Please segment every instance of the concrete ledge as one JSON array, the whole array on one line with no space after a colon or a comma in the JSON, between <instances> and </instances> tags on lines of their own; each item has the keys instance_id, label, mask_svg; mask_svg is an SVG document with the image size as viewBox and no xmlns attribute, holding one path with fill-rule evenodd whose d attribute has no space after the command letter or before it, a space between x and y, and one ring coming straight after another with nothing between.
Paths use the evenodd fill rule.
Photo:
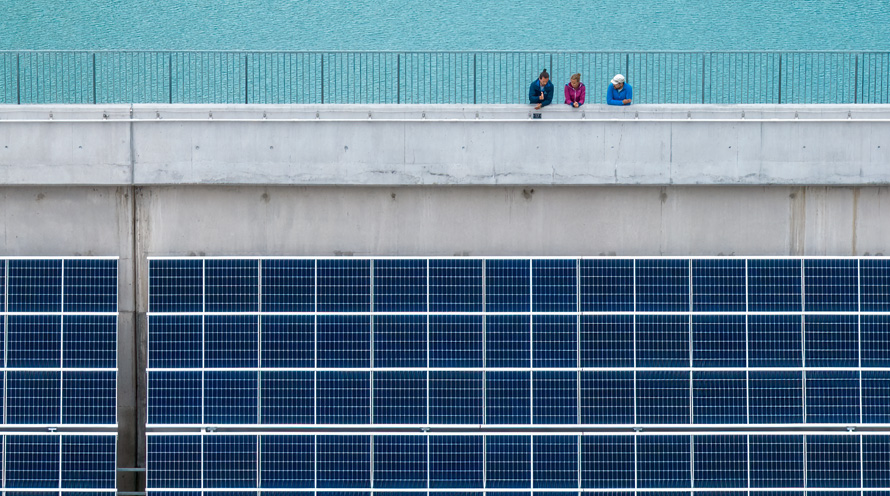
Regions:
<instances>
[{"instance_id":1,"label":"concrete ledge","mask_svg":"<svg viewBox=\"0 0 890 496\"><path fill-rule=\"evenodd\" d=\"M0 106L0 185L175 185L179 184L334 185L836 185L890 184L890 105L638 105L624 108L589 104L578 110L557 104L543 109L538 120L529 105L348 105L228 106L182 105L84 106Z\"/></svg>"}]
</instances>

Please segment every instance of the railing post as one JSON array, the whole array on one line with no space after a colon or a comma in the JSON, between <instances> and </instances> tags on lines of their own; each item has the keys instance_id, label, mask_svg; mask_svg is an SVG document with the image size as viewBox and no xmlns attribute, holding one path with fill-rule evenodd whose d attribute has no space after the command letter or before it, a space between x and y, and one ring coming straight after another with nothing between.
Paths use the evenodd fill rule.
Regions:
<instances>
[{"instance_id":1,"label":"railing post","mask_svg":"<svg viewBox=\"0 0 890 496\"><path fill-rule=\"evenodd\" d=\"M477 61L477 55L475 52L473 55L473 105L477 104L477 85L476 81Z\"/></svg>"},{"instance_id":2,"label":"railing post","mask_svg":"<svg viewBox=\"0 0 890 496\"><path fill-rule=\"evenodd\" d=\"M701 95L701 103L705 105L705 76L706 56L703 52L702 57L702 76Z\"/></svg>"},{"instance_id":3,"label":"railing post","mask_svg":"<svg viewBox=\"0 0 890 496\"><path fill-rule=\"evenodd\" d=\"M244 85L245 89L244 96L244 103L248 105L248 54L244 54L244 58L245 72L244 70L245 77L245 81Z\"/></svg>"},{"instance_id":4,"label":"railing post","mask_svg":"<svg viewBox=\"0 0 890 496\"><path fill-rule=\"evenodd\" d=\"M168 56L168 70L169 92L169 104L173 104L173 71L172 56L171 52Z\"/></svg>"},{"instance_id":5,"label":"railing post","mask_svg":"<svg viewBox=\"0 0 890 496\"><path fill-rule=\"evenodd\" d=\"M96 87L97 89L96 80L96 53L92 53L92 79L93 101L94 105L97 104L97 99Z\"/></svg>"},{"instance_id":6,"label":"railing post","mask_svg":"<svg viewBox=\"0 0 890 496\"><path fill-rule=\"evenodd\" d=\"M781 104L782 102L782 81L783 77L782 72L782 63L783 55L781 52L779 55L779 65L778 88L778 103Z\"/></svg>"},{"instance_id":7,"label":"railing post","mask_svg":"<svg viewBox=\"0 0 890 496\"><path fill-rule=\"evenodd\" d=\"M325 81L324 76L324 53L322 53L321 56L321 104L325 104L325 95L324 91L325 87L324 85Z\"/></svg>"},{"instance_id":8,"label":"railing post","mask_svg":"<svg viewBox=\"0 0 890 496\"><path fill-rule=\"evenodd\" d=\"M21 53L17 54L16 67L17 89L17 104L21 105L21 84L20 65Z\"/></svg>"},{"instance_id":9,"label":"railing post","mask_svg":"<svg viewBox=\"0 0 890 496\"><path fill-rule=\"evenodd\" d=\"M400 68L401 54L397 54L397 104L401 103L400 102L400 88L401 90L400 79L401 73Z\"/></svg>"},{"instance_id":10,"label":"railing post","mask_svg":"<svg viewBox=\"0 0 890 496\"><path fill-rule=\"evenodd\" d=\"M626 54L625 67L624 75L626 79L628 79L629 71L629 54Z\"/></svg>"},{"instance_id":11,"label":"railing post","mask_svg":"<svg viewBox=\"0 0 890 496\"><path fill-rule=\"evenodd\" d=\"M858 104L858 76L859 58L859 54L856 54L855 59L854 85L854 104Z\"/></svg>"}]
</instances>

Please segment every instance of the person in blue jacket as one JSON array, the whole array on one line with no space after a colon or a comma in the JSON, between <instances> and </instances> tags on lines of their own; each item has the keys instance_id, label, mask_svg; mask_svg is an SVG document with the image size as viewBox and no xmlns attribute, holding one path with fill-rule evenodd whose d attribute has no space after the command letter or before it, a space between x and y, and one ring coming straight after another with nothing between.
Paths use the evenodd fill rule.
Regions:
<instances>
[{"instance_id":1,"label":"person in blue jacket","mask_svg":"<svg viewBox=\"0 0 890 496\"><path fill-rule=\"evenodd\" d=\"M614 105L619 106L632 104L633 95L631 85L626 84L624 75L617 74L611 81L607 89L606 101L608 105Z\"/></svg>"},{"instance_id":2,"label":"person in blue jacket","mask_svg":"<svg viewBox=\"0 0 890 496\"><path fill-rule=\"evenodd\" d=\"M549 82L550 77L545 68L538 77L540 78L532 83L529 90L529 104L535 104L535 110L551 104L554 93L554 88L553 84Z\"/></svg>"}]
</instances>

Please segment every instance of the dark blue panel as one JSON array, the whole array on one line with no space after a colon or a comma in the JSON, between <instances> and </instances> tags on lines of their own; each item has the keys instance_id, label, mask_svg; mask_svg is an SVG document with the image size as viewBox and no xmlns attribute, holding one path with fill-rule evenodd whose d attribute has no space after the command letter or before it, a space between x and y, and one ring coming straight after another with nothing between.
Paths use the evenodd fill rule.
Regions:
<instances>
[{"instance_id":1,"label":"dark blue panel","mask_svg":"<svg viewBox=\"0 0 890 496\"><path fill-rule=\"evenodd\" d=\"M772 424L803 423L802 372L782 371L755 372L751 371L749 375L749 393L750 411L749 424Z\"/></svg>"},{"instance_id":2,"label":"dark blue panel","mask_svg":"<svg viewBox=\"0 0 890 496\"><path fill-rule=\"evenodd\" d=\"M589 312L632 312L634 304L634 273L633 260L611 259L583 259L580 263L580 289L581 311Z\"/></svg>"},{"instance_id":3,"label":"dark blue panel","mask_svg":"<svg viewBox=\"0 0 890 496\"><path fill-rule=\"evenodd\" d=\"M531 441L529 436L489 435L486 439L486 473L487 487L496 489L507 488L531 488Z\"/></svg>"},{"instance_id":4,"label":"dark blue panel","mask_svg":"<svg viewBox=\"0 0 890 496\"><path fill-rule=\"evenodd\" d=\"M483 333L482 316L452 315L430 315L429 320L429 359L431 367L481 367L483 362Z\"/></svg>"},{"instance_id":5,"label":"dark blue panel","mask_svg":"<svg viewBox=\"0 0 890 496\"><path fill-rule=\"evenodd\" d=\"M429 424L482 424L482 372L442 371L430 371L429 376L429 391L430 401Z\"/></svg>"},{"instance_id":6,"label":"dark blue panel","mask_svg":"<svg viewBox=\"0 0 890 496\"><path fill-rule=\"evenodd\" d=\"M689 317L684 315L638 315L636 324L637 354L637 367L688 367L690 363L690 352Z\"/></svg>"},{"instance_id":7,"label":"dark blue panel","mask_svg":"<svg viewBox=\"0 0 890 496\"><path fill-rule=\"evenodd\" d=\"M807 435L806 440L806 481L807 487L820 488L860 488L860 472L861 460L859 436L830 435Z\"/></svg>"},{"instance_id":8,"label":"dark blue panel","mask_svg":"<svg viewBox=\"0 0 890 496\"><path fill-rule=\"evenodd\" d=\"M6 272L6 260L0 260L0 314L6 311L5 305L6 303L6 299L5 295L6 291L6 282L5 278Z\"/></svg>"},{"instance_id":9,"label":"dark blue panel","mask_svg":"<svg viewBox=\"0 0 890 496\"><path fill-rule=\"evenodd\" d=\"M318 372L316 380L317 410L316 423L321 424L370 424L370 375L366 372ZM329 487L340 487L338 486L325 486Z\"/></svg>"},{"instance_id":10,"label":"dark blue panel","mask_svg":"<svg viewBox=\"0 0 890 496\"><path fill-rule=\"evenodd\" d=\"M500 259L498 260L486 260L485 264L486 278L485 296L486 300L486 312L528 312L530 308L530 261L519 259Z\"/></svg>"},{"instance_id":11,"label":"dark blue panel","mask_svg":"<svg viewBox=\"0 0 890 496\"><path fill-rule=\"evenodd\" d=\"M578 488L578 436L570 435L555 435L549 436L535 435L533 439L533 479L535 488L549 489L558 488Z\"/></svg>"},{"instance_id":12,"label":"dark blue panel","mask_svg":"<svg viewBox=\"0 0 890 496\"><path fill-rule=\"evenodd\" d=\"M868 435L861 438L862 445L863 465L862 471L863 483L863 487L868 488L885 488L890 487L890 436L884 435Z\"/></svg>"},{"instance_id":13,"label":"dark blue panel","mask_svg":"<svg viewBox=\"0 0 890 496\"><path fill-rule=\"evenodd\" d=\"M261 437L260 460L260 479L262 488L279 489L302 488L313 488L315 477L315 444L313 436L284 435L265 435Z\"/></svg>"},{"instance_id":14,"label":"dark blue panel","mask_svg":"<svg viewBox=\"0 0 890 496\"><path fill-rule=\"evenodd\" d=\"M571 259L564 260L550 259L532 260L532 278L533 312L576 312L578 305L578 261Z\"/></svg>"},{"instance_id":15,"label":"dark blue panel","mask_svg":"<svg viewBox=\"0 0 890 496\"><path fill-rule=\"evenodd\" d=\"M429 450L430 468L429 482L430 488L452 488L456 489L477 488L483 488L483 436L431 436L429 440L430 446Z\"/></svg>"},{"instance_id":16,"label":"dark blue panel","mask_svg":"<svg viewBox=\"0 0 890 496\"><path fill-rule=\"evenodd\" d=\"M204 337L205 341L205 359L204 366L208 368L225 368L258 367L258 317L254 315L210 315L205 317Z\"/></svg>"},{"instance_id":17,"label":"dark blue panel","mask_svg":"<svg viewBox=\"0 0 890 496\"><path fill-rule=\"evenodd\" d=\"M634 424L634 377L633 372L615 371L583 371L581 375L581 424Z\"/></svg>"},{"instance_id":18,"label":"dark blue panel","mask_svg":"<svg viewBox=\"0 0 890 496\"><path fill-rule=\"evenodd\" d=\"M330 495L333 492L321 493L322 492L317 493L313 491L283 491L277 490L275 491L261 491L259 496L316 496L316 494L326 494ZM154 496L161 496L159 495L151 495ZM168 495L171 496L178 496L176 495ZM355 494L361 494L360 492ZM251 496L256 496L255 494Z\"/></svg>"},{"instance_id":19,"label":"dark blue panel","mask_svg":"<svg viewBox=\"0 0 890 496\"><path fill-rule=\"evenodd\" d=\"M581 437L581 483L584 489L608 489L633 488L635 483L635 442L633 436L586 436Z\"/></svg>"},{"instance_id":20,"label":"dark blue panel","mask_svg":"<svg viewBox=\"0 0 890 496\"><path fill-rule=\"evenodd\" d=\"M533 319L532 341L533 351L533 367L550 368L564 367L573 368L578 367L578 319L576 315L535 315Z\"/></svg>"},{"instance_id":21,"label":"dark blue panel","mask_svg":"<svg viewBox=\"0 0 890 496\"><path fill-rule=\"evenodd\" d=\"M88 435L67 435L62 437L62 465L61 470L62 488L69 489L116 489L116 436Z\"/></svg>"},{"instance_id":22,"label":"dark blue panel","mask_svg":"<svg viewBox=\"0 0 890 496\"><path fill-rule=\"evenodd\" d=\"M117 260L97 259L70 259L64 261L64 312L117 312Z\"/></svg>"},{"instance_id":23,"label":"dark blue panel","mask_svg":"<svg viewBox=\"0 0 890 496\"><path fill-rule=\"evenodd\" d=\"M9 312L62 312L62 260L9 260L7 288Z\"/></svg>"},{"instance_id":24,"label":"dark blue panel","mask_svg":"<svg viewBox=\"0 0 890 496\"><path fill-rule=\"evenodd\" d=\"M746 363L746 324L744 315L694 315L692 327L693 337L693 367L744 367Z\"/></svg>"},{"instance_id":25,"label":"dark blue panel","mask_svg":"<svg viewBox=\"0 0 890 496\"><path fill-rule=\"evenodd\" d=\"M261 424L313 424L315 400L314 395L314 373L310 371L260 371L260 377L261 389L260 393L261 401Z\"/></svg>"},{"instance_id":26,"label":"dark blue panel","mask_svg":"<svg viewBox=\"0 0 890 496\"><path fill-rule=\"evenodd\" d=\"M154 489L167 488L171 489L182 488L201 488L201 465L202 457L201 436L195 435L147 435L146 485L148 489Z\"/></svg>"},{"instance_id":27,"label":"dark blue panel","mask_svg":"<svg viewBox=\"0 0 890 496\"><path fill-rule=\"evenodd\" d=\"M168 316L149 315L148 320L148 368L200 368L202 364L203 336L201 316L172 315Z\"/></svg>"},{"instance_id":28,"label":"dark blue panel","mask_svg":"<svg viewBox=\"0 0 890 496\"><path fill-rule=\"evenodd\" d=\"M745 260L735 259L691 259L692 267L693 299L693 311L700 312L744 312L746 308Z\"/></svg>"},{"instance_id":29,"label":"dark blue panel","mask_svg":"<svg viewBox=\"0 0 890 496\"><path fill-rule=\"evenodd\" d=\"M411 367L427 367L427 317L423 315L379 315L374 317L373 325L374 333L373 339L374 345L374 366L379 368L390 367L406 368Z\"/></svg>"},{"instance_id":30,"label":"dark blue panel","mask_svg":"<svg viewBox=\"0 0 890 496\"><path fill-rule=\"evenodd\" d=\"M262 363L262 367L273 368L312 368L315 363L315 318L310 315L263 315L261 319Z\"/></svg>"},{"instance_id":31,"label":"dark blue panel","mask_svg":"<svg viewBox=\"0 0 890 496\"><path fill-rule=\"evenodd\" d=\"M486 322L486 367L530 367L530 317L526 315L489 315Z\"/></svg>"},{"instance_id":32,"label":"dark blue panel","mask_svg":"<svg viewBox=\"0 0 890 496\"><path fill-rule=\"evenodd\" d=\"M784 315L752 315L748 317L749 361L749 367L802 367L802 321L800 316Z\"/></svg>"},{"instance_id":33,"label":"dark blue panel","mask_svg":"<svg viewBox=\"0 0 890 496\"><path fill-rule=\"evenodd\" d=\"M859 328L857 315L806 315L805 320L805 366L810 367L858 367L859 344L858 339Z\"/></svg>"},{"instance_id":34,"label":"dark blue panel","mask_svg":"<svg viewBox=\"0 0 890 496\"><path fill-rule=\"evenodd\" d=\"M203 260L195 259L187 259L183 260L149 260L149 312L201 312L203 308Z\"/></svg>"},{"instance_id":35,"label":"dark blue panel","mask_svg":"<svg viewBox=\"0 0 890 496\"><path fill-rule=\"evenodd\" d=\"M539 425L554 424L569 424L573 425L578 423L578 372L572 371L533 371L533 424Z\"/></svg>"},{"instance_id":36,"label":"dark blue panel","mask_svg":"<svg viewBox=\"0 0 890 496\"><path fill-rule=\"evenodd\" d=\"M859 373L855 371L807 371L806 376L806 423L859 423L860 419L859 412Z\"/></svg>"},{"instance_id":37,"label":"dark blue panel","mask_svg":"<svg viewBox=\"0 0 890 496\"><path fill-rule=\"evenodd\" d=\"M116 371L101 372L95 371L67 371L63 373L62 390L62 422L66 424L116 424Z\"/></svg>"},{"instance_id":38,"label":"dark blue panel","mask_svg":"<svg viewBox=\"0 0 890 496\"><path fill-rule=\"evenodd\" d=\"M387 372L374 372L373 393L373 423L378 424L427 424L427 384L425 371L389 371Z\"/></svg>"},{"instance_id":39,"label":"dark blue panel","mask_svg":"<svg viewBox=\"0 0 890 496\"><path fill-rule=\"evenodd\" d=\"M863 423L890 423L890 371L862 371L862 407Z\"/></svg>"},{"instance_id":40,"label":"dark blue panel","mask_svg":"<svg viewBox=\"0 0 890 496\"><path fill-rule=\"evenodd\" d=\"M486 424L530 424L530 393L530 374L526 372L486 372Z\"/></svg>"},{"instance_id":41,"label":"dark blue panel","mask_svg":"<svg viewBox=\"0 0 890 496\"><path fill-rule=\"evenodd\" d=\"M8 371L6 387L7 400L6 424L60 424L61 382L61 373L57 371Z\"/></svg>"},{"instance_id":42,"label":"dark blue panel","mask_svg":"<svg viewBox=\"0 0 890 496\"><path fill-rule=\"evenodd\" d=\"M483 305L483 289L482 260L447 259L449 260L429 260L429 282L430 312L481 312Z\"/></svg>"},{"instance_id":43,"label":"dark blue panel","mask_svg":"<svg viewBox=\"0 0 890 496\"><path fill-rule=\"evenodd\" d=\"M748 484L748 443L747 436L741 435L731 435L711 436L699 435L694 437L694 487L699 488L746 488Z\"/></svg>"},{"instance_id":44,"label":"dark blue panel","mask_svg":"<svg viewBox=\"0 0 890 496\"><path fill-rule=\"evenodd\" d=\"M259 308L258 290L259 278L258 260L211 260L205 260L205 312L256 312Z\"/></svg>"},{"instance_id":45,"label":"dark blue panel","mask_svg":"<svg viewBox=\"0 0 890 496\"><path fill-rule=\"evenodd\" d=\"M751 496L803 496L806 494L802 491L750 491L748 494Z\"/></svg>"},{"instance_id":46,"label":"dark blue panel","mask_svg":"<svg viewBox=\"0 0 890 496\"><path fill-rule=\"evenodd\" d=\"M636 260L636 311L665 311L678 312L689 311L689 281L690 277L689 260L681 259L650 259L648 260Z\"/></svg>"},{"instance_id":47,"label":"dark blue panel","mask_svg":"<svg viewBox=\"0 0 890 496\"><path fill-rule=\"evenodd\" d=\"M427 261L422 259L382 259L374 261L374 312L427 312Z\"/></svg>"},{"instance_id":48,"label":"dark blue panel","mask_svg":"<svg viewBox=\"0 0 890 496\"><path fill-rule=\"evenodd\" d=\"M262 292L262 312L311 312L315 310L315 260L272 259L262 261L262 276L261 280Z\"/></svg>"},{"instance_id":49,"label":"dark blue panel","mask_svg":"<svg viewBox=\"0 0 890 496\"><path fill-rule=\"evenodd\" d=\"M318 315L317 320L317 367L322 368L357 368L370 367L370 351L371 329L370 316L348 315Z\"/></svg>"},{"instance_id":50,"label":"dark blue panel","mask_svg":"<svg viewBox=\"0 0 890 496\"><path fill-rule=\"evenodd\" d=\"M317 437L316 459L317 463L317 488L369 488L371 483L371 458L370 436L342 435L326 435Z\"/></svg>"},{"instance_id":51,"label":"dark blue panel","mask_svg":"<svg viewBox=\"0 0 890 496\"><path fill-rule=\"evenodd\" d=\"M372 496L374 493L369 492L351 491L319 491L315 492L315 496Z\"/></svg>"},{"instance_id":52,"label":"dark blue panel","mask_svg":"<svg viewBox=\"0 0 890 496\"><path fill-rule=\"evenodd\" d=\"M90 315L70 315L65 317L63 327L63 347L64 351L63 366L73 368L116 368L117 328L117 317L112 315L108 316Z\"/></svg>"},{"instance_id":53,"label":"dark blue panel","mask_svg":"<svg viewBox=\"0 0 890 496\"><path fill-rule=\"evenodd\" d=\"M634 319L632 315L581 315L580 331L581 367L634 367Z\"/></svg>"},{"instance_id":54,"label":"dark blue panel","mask_svg":"<svg viewBox=\"0 0 890 496\"><path fill-rule=\"evenodd\" d=\"M395 489L425 488L427 480L427 437L412 435L374 435L374 488Z\"/></svg>"},{"instance_id":55,"label":"dark blue panel","mask_svg":"<svg viewBox=\"0 0 890 496\"><path fill-rule=\"evenodd\" d=\"M205 375L204 390L204 422L208 424L256 424L258 413L257 408L258 394L257 371L206 371Z\"/></svg>"},{"instance_id":56,"label":"dark blue panel","mask_svg":"<svg viewBox=\"0 0 890 496\"><path fill-rule=\"evenodd\" d=\"M8 315L7 344L8 351L7 360L7 366L11 368L53 368L61 366L61 316L55 315Z\"/></svg>"},{"instance_id":57,"label":"dark blue panel","mask_svg":"<svg viewBox=\"0 0 890 496\"><path fill-rule=\"evenodd\" d=\"M180 372L148 372L148 383L147 424L201 424L202 380L202 373L198 371Z\"/></svg>"},{"instance_id":58,"label":"dark blue panel","mask_svg":"<svg viewBox=\"0 0 890 496\"><path fill-rule=\"evenodd\" d=\"M689 372L671 371L639 371L637 375L636 385L637 397L637 414L636 419L638 424L690 424L690 383Z\"/></svg>"},{"instance_id":59,"label":"dark blue panel","mask_svg":"<svg viewBox=\"0 0 890 496\"><path fill-rule=\"evenodd\" d=\"M811 312L858 311L858 261L854 259L809 259L804 261L804 277L805 311Z\"/></svg>"},{"instance_id":60,"label":"dark blue panel","mask_svg":"<svg viewBox=\"0 0 890 496\"><path fill-rule=\"evenodd\" d=\"M750 437L750 484L752 488L788 488L803 487L804 481L804 465L803 436L793 435L759 435Z\"/></svg>"},{"instance_id":61,"label":"dark blue panel","mask_svg":"<svg viewBox=\"0 0 890 496\"><path fill-rule=\"evenodd\" d=\"M6 450L5 476L6 488L24 489L59 488L59 470L60 436L50 435L6 435Z\"/></svg>"},{"instance_id":62,"label":"dark blue panel","mask_svg":"<svg viewBox=\"0 0 890 496\"><path fill-rule=\"evenodd\" d=\"M690 437L681 435L665 436L640 436L637 440L637 479L639 488L691 488L690 443Z\"/></svg>"},{"instance_id":63,"label":"dark blue panel","mask_svg":"<svg viewBox=\"0 0 890 496\"><path fill-rule=\"evenodd\" d=\"M765 312L802 311L801 289L802 268L800 259L778 259L774 260L760 259L753 259L748 261L748 311Z\"/></svg>"},{"instance_id":64,"label":"dark blue panel","mask_svg":"<svg viewBox=\"0 0 890 496\"><path fill-rule=\"evenodd\" d=\"M747 384L745 372L728 371L710 372L694 371L693 376L693 423L698 424L745 424L747 419Z\"/></svg>"},{"instance_id":65,"label":"dark blue panel","mask_svg":"<svg viewBox=\"0 0 890 496\"><path fill-rule=\"evenodd\" d=\"M883 312L890 311L890 260L884 259L863 259L859 261L860 265L860 293L861 303L860 310L867 312Z\"/></svg>"},{"instance_id":66,"label":"dark blue panel","mask_svg":"<svg viewBox=\"0 0 890 496\"><path fill-rule=\"evenodd\" d=\"M317 312L367 312L371 310L371 291L370 260L348 259L317 260Z\"/></svg>"},{"instance_id":67,"label":"dark blue panel","mask_svg":"<svg viewBox=\"0 0 890 496\"><path fill-rule=\"evenodd\" d=\"M861 339L861 361L862 367L890 367L890 316L886 315L860 315L861 322L860 333Z\"/></svg>"},{"instance_id":68,"label":"dark blue panel","mask_svg":"<svg viewBox=\"0 0 890 496\"><path fill-rule=\"evenodd\" d=\"M258 461L257 446L257 437L252 435L214 435L204 437L204 451L203 455L204 463L204 487L213 489L232 488L239 488L244 489L257 487L257 465Z\"/></svg>"}]
</instances>

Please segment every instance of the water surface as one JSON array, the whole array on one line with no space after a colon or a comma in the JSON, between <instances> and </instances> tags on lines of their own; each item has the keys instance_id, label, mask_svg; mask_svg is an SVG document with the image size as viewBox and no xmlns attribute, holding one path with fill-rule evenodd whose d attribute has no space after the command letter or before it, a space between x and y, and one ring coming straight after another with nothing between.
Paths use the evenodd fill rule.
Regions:
<instances>
[{"instance_id":1,"label":"water surface","mask_svg":"<svg viewBox=\"0 0 890 496\"><path fill-rule=\"evenodd\" d=\"M886 0L793 0L781 1L739 0L532 1L528 0L187 0L0 0L0 50L34 49L311 50L799 50L890 50L890 3Z\"/></svg>"}]
</instances>

